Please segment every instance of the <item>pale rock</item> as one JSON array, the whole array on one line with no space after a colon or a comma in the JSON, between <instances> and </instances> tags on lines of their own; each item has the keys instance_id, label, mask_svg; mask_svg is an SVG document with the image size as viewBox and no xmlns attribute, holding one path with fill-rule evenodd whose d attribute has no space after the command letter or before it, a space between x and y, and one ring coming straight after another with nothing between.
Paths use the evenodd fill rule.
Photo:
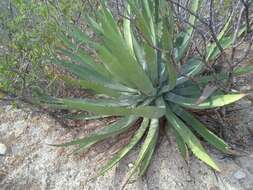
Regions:
<instances>
[{"instance_id":1,"label":"pale rock","mask_svg":"<svg viewBox=\"0 0 253 190\"><path fill-rule=\"evenodd\" d=\"M238 180L240 180L246 178L246 176L245 172L241 171L243 170L239 170L234 173L234 177Z\"/></svg>"},{"instance_id":2,"label":"pale rock","mask_svg":"<svg viewBox=\"0 0 253 190\"><path fill-rule=\"evenodd\" d=\"M5 145L2 143L0 143L0 155L5 155L7 151L7 149L6 145Z\"/></svg>"}]
</instances>

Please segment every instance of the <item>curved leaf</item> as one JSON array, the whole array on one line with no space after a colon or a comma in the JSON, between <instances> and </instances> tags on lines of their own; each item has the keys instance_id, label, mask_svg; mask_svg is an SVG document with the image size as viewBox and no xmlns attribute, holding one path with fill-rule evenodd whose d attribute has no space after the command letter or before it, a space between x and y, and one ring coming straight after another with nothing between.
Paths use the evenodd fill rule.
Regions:
<instances>
[{"instance_id":1,"label":"curved leaf","mask_svg":"<svg viewBox=\"0 0 253 190\"><path fill-rule=\"evenodd\" d=\"M146 153L146 154L139 168L138 176L143 176L147 170L149 166L152 159L153 155L155 151L155 148L157 143L158 137L158 132L153 139L153 140L150 145L150 147Z\"/></svg>"},{"instance_id":2,"label":"curved leaf","mask_svg":"<svg viewBox=\"0 0 253 190\"><path fill-rule=\"evenodd\" d=\"M131 50L127 45L119 29L116 25L116 21L115 20L108 9L103 8L102 15L98 18L101 22L103 30L103 46L98 46L99 52L103 53L104 63L107 67L111 71L117 76L122 79L122 82L128 82L129 86L134 88L136 87L145 94L149 95L154 93L154 89L151 82L149 78L144 71L141 66L136 60L134 56L132 55ZM143 80L138 80L141 78Z\"/></svg>"},{"instance_id":3,"label":"curved leaf","mask_svg":"<svg viewBox=\"0 0 253 190\"><path fill-rule=\"evenodd\" d=\"M123 158L127 155L130 150L140 141L146 130L149 124L149 119L145 118L144 118L141 125L137 131L135 132L134 136L133 136L128 144L113 156L113 157L102 169L99 173L98 176L102 175L108 171L109 170Z\"/></svg>"},{"instance_id":4,"label":"curved leaf","mask_svg":"<svg viewBox=\"0 0 253 190\"><path fill-rule=\"evenodd\" d=\"M217 76L215 78L212 76L204 76L197 79L199 83L206 84L209 82L215 80L213 79L222 80L220 81L225 80L226 80L230 77L228 77L228 73L226 72L222 72L215 75ZM249 65L249 66L240 67L234 70L233 73L234 76L239 76L247 74L252 72L253 70L253 65Z\"/></svg>"},{"instance_id":5,"label":"curved leaf","mask_svg":"<svg viewBox=\"0 0 253 190\"><path fill-rule=\"evenodd\" d=\"M116 101L102 100L79 99L66 99L54 98L43 100L43 97L41 100L42 104L44 102L48 106L56 108L65 109L71 109L82 110L92 112L99 114L113 115L118 116L127 116L134 115L142 117L153 118L158 118L164 115L165 111L165 109L160 107L148 106L141 106L135 107L125 106L123 105L128 105L129 103Z\"/></svg>"},{"instance_id":6,"label":"curved leaf","mask_svg":"<svg viewBox=\"0 0 253 190\"><path fill-rule=\"evenodd\" d=\"M181 84L193 77L199 74L203 71L205 65L204 65L203 61L201 61L198 57L194 57L190 59L189 59L186 63L182 65L181 70L181 74L182 76L177 79L177 85Z\"/></svg>"},{"instance_id":7,"label":"curved leaf","mask_svg":"<svg viewBox=\"0 0 253 190\"><path fill-rule=\"evenodd\" d=\"M187 108L196 109L207 109L219 107L230 104L237 101L246 96L245 94L235 94L219 95L215 95L209 98L205 101L203 103L197 104L196 103L196 99L189 98L177 95L172 93L168 93L168 95L166 95L166 99L172 102L180 105Z\"/></svg>"},{"instance_id":8,"label":"curved leaf","mask_svg":"<svg viewBox=\"0 0 253 190\"><path fill-rule=\"evenodd\" d=\"M171 129L172 133L175 135L177 146L178 144L178 148L181 155L184 159L187 159L188 154L188 150L186 145L184 141L180 135L175 129L174 127L170 127L170 128L168 126L166 127L165 128L166 134L169 138L170 134L170 130L169 129Z\"/></svg>"},{"instance_id":9,"label":"curved leaf","mask_svg":"<svg viewBox=\"0 0 253 190\"><path fill-rule=\"evenodd\" d=\"M193 27L195 24L196 18L195 16L191 14L188 22L192 25L188 27L186 31L181 32L178 36L176 40L175 49L175 57L176 61L180 61L186 52L189 46L191 38L192 38L193 33L194 29ZM191 12L197 14L201 1L199 0L191 0L190 5L191 3L191 9L190 7Z\"/></svg>"},{"instance_id":10,"label":"curved leaf","mask_svg":"<svg viewBox=\"0 0 253 190\"><path fill-rule=\"evenodd\" d=\"M93 132L93 133L86 137L81 139L74 140L70 142L65 143L56 145L52 145L54 146L61 147L65 147L74 145L78 145L80 147L74 152L87 149L96 143L103 140L108 138L119 134L125 131L130 128L132 124L134 124L138 118L136 117L125 117L114 123L105 127L104 127L98 131Z\"/></svg>"},{"instance_id":11,"label":"curved leaf","mask_svg":"<svg viewBox=\"0 0 253 190\"><path fill-rule=\"evenodd\" d=\"M183 109L178 106L173 106L173 111L180 117L189 125L199 134L210 144L212 145L221 151L225 153L228 153L229 147L223 140L210 131L198 120L189 112Z\"/></svg>"},{"instance_id":12,"label":"curved leaf","mask_svg":"<svg viewBox=\"0 0 253 190\"><path fill-rule=\"evenodd\" d=\"M134 163L134 165L127 174L125 178L122 187L119 189L123 189L129 180L136 171L141 165L142 164L145 157L150 150L154 145L153 144L155 143L154 138L157 138L159 126L159 120L157 119L152 119L150 125L148 132L148 133L142 146L139 154L137 159Z\"/></svg>"},{"instance_id":13,"label":"curved leaf","mask_svg":"<svg viewBox=\"0 0 253 190\"><path fill-rule=\"evenodd\" d=\"M199 141L191 131L169 108L167 108L166 116L167 120L174 128L179 134L187 145L191 150L195 156L213 168L218 171L220 170L218 166L216 164L206 152L203 147Z\"/></svg>"}]
</instances>

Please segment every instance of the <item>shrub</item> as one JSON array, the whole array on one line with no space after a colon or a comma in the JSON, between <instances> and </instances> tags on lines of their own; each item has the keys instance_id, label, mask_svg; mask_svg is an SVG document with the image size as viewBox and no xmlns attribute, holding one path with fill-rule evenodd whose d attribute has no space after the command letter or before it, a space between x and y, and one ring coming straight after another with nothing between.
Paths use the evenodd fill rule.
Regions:
<instances>
[{"instance_id":1,"label":"shrub","mask_svg":"<svg viewBox=\"0 0 253 190\"><path fill-rule=\"evenodd\" d=\"M214 78L219 81L224 81L228 79L228 74L224 71L205 75L205 63L217 57L220 53L214 42L208 44L207 61L196 55L186 56L190 50L196 17L191 15L189 19L190 26L179 32L176 29L170 3L164 0L155 1L147 0L139 1L128 1L122 22L118 21L112 14L106 4L102 3L97 11L96 17L85 16L86 21L91 29L95 32L95 39L91 39L88 35L73 25L69 25L68 29L64 30L66 35L61 35L63 45L57 49L58 55L53 62L65 68L77 77L76 79L65 78L68 82L93 91L94 99L61 98L51 97L40 94L39 101L47 106L60 109L85 110L96 114L100 117L111 116L121 116L117 121L91 134L87 137L55 146L77 146L76 152L84 151L100 141L125 132L133 125L138 125L137 130L127 145L116 153L112 159L105 165L99 173L101 176L126 156L135 145L143 139L138 157L126 177L123 187L135 172L141 177L148 167L155 149L161 127L165 128L164 132L170 136L170 129L175 136L181 155L186 158L189 150L198 158L214 169L219 170L218 166L206 152L194 133L195 132L212 145L224 153L230 153L230 147L221 139L209 130L192 114L190 110L198 110L209 109L224 106L243 98L245 94L227 93L215 88L200 101L203 90ZM231 36L224 36L226 27L219 33L219 40L226 43L221 43L224 48L230 47L232 41ZM236 69L234 75L240 75L252 71L252 67ZM191 1L191 11L196 14L201 1ZM91 55L79 47L83 44L93 50ZM182 68L178 68L178 62L183 62ZM165 124L162 124L161 120L166 120Z\"/></svg>"},{"instance_id":2,"label":"shrub","mask_svg":"<svg viewBox=\"0 0 253 190\"><path fill-rule=\"evenodd\" d=\"M0 30L0 41L1 45L0 50L0 89L19 95L30 95L23 91L29 91L31 86L39 86L42 88L46 86L53 79L51 74L52 72L48 67L49 63L51 63L49 57L52 49L57 41L57 31L58 33L63 20L74 20L79 15L75 15L85 7L80 0L64 0L60 2L53 2L49 1L45 2L40 1L28 0L23 1L19 0L0 1L0 17L1 21Z\"/></svg>"}]
</instances>

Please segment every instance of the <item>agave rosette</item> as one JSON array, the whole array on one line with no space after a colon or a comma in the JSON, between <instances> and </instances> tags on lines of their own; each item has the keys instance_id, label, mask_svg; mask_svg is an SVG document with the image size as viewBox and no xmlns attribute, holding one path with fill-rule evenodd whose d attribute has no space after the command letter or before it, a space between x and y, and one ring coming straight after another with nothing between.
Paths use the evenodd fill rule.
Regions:
<instances>
[{"instance_id":1,"label":"agave rosette","mask_svg":"<svg viewBox=\"0 0 253 190\"><path fill-rule=\"evenodd\" d=\"M172 130L181 154L185 159L188 149L198 158L214 169L219 170L217 165L206 152L194 133L196 133L209 143L221 151L227 153L230 149L224 141L205 127L189 110L196 109L207 109L219 107L235 102L245 96L244 94L225 94L218 89L201 103L196 103L207 83L212 80L212 76L203 76L205 65L200 57L193 55L187 61L185 56L189 49L192 39L196 17L190 14L188 23L192 24L179 33L175 33L175 27L170 2L163 0L138 0L126 2L126 12L122 22L118 22L104 2L96 12L96 18L85 16L87 22L96 35L97 40L94 40L75 26L71 26L66 32L68 36L62 34L61 39L65 47L57 49L69 59L54 59L55 63L62 66L75 75L77 79L66 79L70 83L94 91L94 99L61 98L47 97L41 98L41 102L54 108L65 109L83 110L97 114L94 119L107 116L121 116L117 121L95 132L84 138L71 141L57 146L66 146L77 145L77 151L83 151L100 141L125 132L133 125L139 124L129 143L115 154L111 160L103 167L99 174L103 174L124 158L137 143L143 140L138 157L127 175L128 180L136 171L140 177L144 174L152 158L159 135L160 119L166 119L165 131L168 136ZM225 49L232 44L231 36L225 36L226 25L218 38ZM216 58L220 53L215 44L209 43L208 48L208 60ZM95 53L96 59L78 47L81 43L89 46ZM197 14L201 1L192 0L190 10ZM249 72L252 67L236 69L234 75L239 75ZM224 80L228 78L226 72L216 73L216 79ZM178 72L176 66L179 61L184 63ZM196 79L197 83L193 82L192 78Z\"/></svg>"}]
</instances>

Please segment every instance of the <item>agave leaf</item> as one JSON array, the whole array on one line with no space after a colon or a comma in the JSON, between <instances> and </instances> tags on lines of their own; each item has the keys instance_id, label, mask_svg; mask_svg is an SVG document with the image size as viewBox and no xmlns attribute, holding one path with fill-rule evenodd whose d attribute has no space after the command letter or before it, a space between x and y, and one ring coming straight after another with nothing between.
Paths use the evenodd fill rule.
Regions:
<instances>
[{"instance_id":1,"label":"agave leaf","mask_svg":"<svg viewBox=\"0 0 253 190\"><path fill-rule=\"evenodd\" d=\"M218 171L220 170L218 166L217 165L206 152L201 144L195 136L191 131L169 108L167 108L166 116L167 120L171 125L179 134L187 145L191 150L195 156L210 166L214 169Z\"/></svg>"},{"instance_id":2,"label":"agave leaf","mask_svg":"<svg viewBox=\"0 0 253 190\"><path fill-rule=\"evenodd\" d=\"M233 14L231 14L225 25L219 34L218 33L217 39L220 44L220 42L223 38L224 39L225 32L227 31L229 27L233 17ZM208 52L206 59L209 60L209 59L214 52L216 47L217 47L216 43L211 43L211 44L207 46L207 54ZM219 48L218 50L220 51Z\"/></svg>"},{"instance_id":3,"label":"agave leaf","mask_svg":"<svg viewBox=\"0 0 253 190\"><path fill-rule=\"evenodd\" d=\"M144 118L141 125L134 135L131 139L129 143L123 148L113 156L113 157L102 169L99 173L98 176L102 175L108 171L109 170L123 158L127 155L130 150L140 141L146 130L149 124L149 119L145 118Z\"/></svg>"},{"instance_id":4,"label":"agave leaf","mask_svg":"<svg viewBox=\"0 0 253 190\"><path fill-rule=\"evenodd\" d=\"M246 96L245 94L239 94L215 95L209 98L205 101L203 103L197 104L196 103L196 99L189 98L177 95L172 93L167 93L169 94L165 96L167 100L182 106L187 108L196 109L207 109L219 107L230 104L237 101Z\"/></svg>"},{"instance_id":5,"label":"agave leaf","mask_svg":"<svg viewBox=\"0 0 253 190\"><path fill-rule=\"evenodd\" d=\"M164 115L165 109L160 107L148 106L142 106L134 107L126 106L126 103L124 102L115 101L103 100L105 101L100 100L80 99L69 99L53 98L48 100L44 100L44 103L48 106L55 108L64 109L71 109L82 110L92 112L99 114L113 115L118 116L128 116L133 115L150 118L158 118ZM41 101L43 104L43 99Z\"/></svg>"},{"instance_id":6,"label":"agave leaf","mask_svg":"<svg viewBox=\"0 0 253 190\"><path fill-rule=\"evenodd\" d=\"M214 146L216 148L225 153L228 153L229 147L224 141L209 130L198 120L189 112L178 106L173 106L173 111L189 125L199 134L210 144Z\"/></svg>"},{"instance_id":7,"label":"agave leaf","mask_svg":"<svg viewBox=\"0 0 253 190\"><path fill-rule=\"evenodd\" d=\"M209 98L209 97L213 95L213 94L218 88L218 87L212 84L207 84L203 90L202 94L200 95L196 102L196 104L199 104L203 102Z\"/></svg>"},{"instance_id":8,"label":"agave leaf","mask_svg":"<svg viewBox=\"0 0 253 190\"><path fill-rule=\"evenodd\" d=\"M123 18L123 26L124 36L129 49L130 49L130 50L132 54L133 55L134 55L133 44L132 34L131 23L129 19L127 18ZM128 4L127 8L127 12L126 16L130 15L130 7Z\"/></svg>"},{"instance_id":9,"label":"agave leaf","mask_svg":"<svg viewBox=\"0 0 253 190\"><path fill-rule=\"evenodd\" d=\"M226 37L225 35L222 39L221 37L220 44L224 50L225 49L231 47L233 40L233 38L231 34L230 36ZM215 47L214 51L211 53L213 54L211 54L209 59L211 59L212 60L217 58L217 57L220 53L220 51L218 47ZM237 36L239 37L246 31L246 27L242 27L244 28L240 29Z\"/></svg>"},{"instance_id":10,"label":"agave leaf","mask_svg":"<svg viewBox=\"0 0 253 190\"><path fill-rule=\"evenodd\" d=\"M72 119L81 120L88 121L92 120L103 119L111 116L103 115L95 115L79 114L67 114L63 116L65 119Z\"/></svg>"},{"instance_id":11,"label":"agave leaf","mask_svg":"<svg viewBox=\"0 0 253 190\"><path fill-rule=\"evenodd\" d=\"M170 127L168 126L165 128L166 134L168 137L172 134L170 134L170 130L168 129L171 129L172 133L175 135L176 141L179 151L181 155L184 159L187 159L188 155L188 150L186 145L184 141L180 135L174 128L175 127Z\"/></svg>"},{"instance_id":12,"label":"agave leaf","mask_svg":"<svg viewBox=\"0 0 253 190\"><path fill-rule=\"evenodd\" d=\"M112 29L119 35L122 37L122 35L117 23L117 22L109 8L106 6L104 4L101 8L102 14L99 16L102 16L103 18L100 17L100 19L102 22L102 26L103 28L103 24L106 24L104 23L103 22L105 21L111 28ZM103 4L103 2L101 3Z\"/></svg>"},{"instance_id":13,"label":"agave leaf","mask_svg":"<svg viewBox=\"0 0 253 190\"><path fill-rule=\"evenodd\" d=\"M188 27L186 31L181 32L178 36L176 40L175 49L175 57L176 61L180 61L189 47L190 42L193 34L194 29L193 26L194 26L196 21L196 17L195 16L191 14L189 18L189 22L191 26ZM190 9L192 13L197 14L201 1L199 0L191 0L190 5L191 3L191 7Z\"/></svg>"},{"instance_id":14,"label":"agave leaf","mask_svg":"<svg viewBox=\"0 0 253 190\"><path fill-rule=\"evenodd\" d=\"M171 7L171 4L168 2L162 1L160 6L163 6L159 9L162 9L162 17L162 39L161 37L162 49L165 51L161 53L165 54L164 55L163 59L165 60L165 71L166 69L168 75L169 85L170 89L173 89L176 85L177 72L174 65L173 64L173 59L174 54L173 50L174 50L173 44L174 38L174 30L173 26L174 24L173 15Z\"/></svg>"},{"instance_id":15,"label":"agave leaf","mask_svg":"<svg viewBox=\"0 0 253 190\"><path fill-rule=\"evenodd\" d=\"M66 61L60 60L56 58L51 61L54 63L54 64L62 66L74 74L78 77L83 80L94 81L98 83L102 83L103 84L107 82L107 83L111 83L112 82L100 74L96 71L84 65L78 65L68 61Z\"/></svg>"},{"instance_id":16,"label":"agave leaf","mask_svg":"<svg viewBox=\"0 0 253 190\"><path fill-rule=\"evenodd\" d=\"M129 1L127 1L131 9L131 12L135 14L137 25L138 23L138 28L145 37L145 39L147 39L151 42L153 42L155 40L151 38L154 37L154 34L151 35L151 30L149 24L148 15L144 15L144 11L148 11L146 6L146 10L143 7L143 1L141 6L138 6L139 2L135 1L127 0ZM139 8L142 6L142 9Z\"/></svg>"},{"instance_id":17,"label":"agave leaf","mask_svg":"<svg viewBox=\"0 0 253 190\"><path fill-rule=\"evenodd\" d=\"M147 44L144 44L144 48L146 53L146 57L148 66L148 72L153 84L157 84L158 80L158 67L156 59L157 55L156 51L154 48ZM148 3L151 1L145 0L142 1L143 7L143 11L142 11L144 18L149 26L150 32L148 40L150 44L151 42L153 46L157 46L156 36L155 25L154 23L156 22L152 15L151 7L151 3ZM157 3L156 6L158 6Z\"/></svg>"},{"instance_id":18,"label":"agave leaf","mask_svg":"<svg viewBox=\"0 0 253 190\"><path fill-rule=\"evenodd\" d=\"M62 46L62 45L70 49L75 50L78 48L77 45L73 44L68 38L65 34L61 33L60 34L59 32L58 37L61 43L64 43L60 45Z\"/></svg>"},{"instance_id":19,"label":"agave leaf","mask_svg":"<svg viewBox=\"0 0 253 190\"><path fill-rule=\"evenodd\" d=\"M154 145L155 141L154 142L154 138L157 138L159 126L159 120L157 119L152 119L150 123L150 127L149 128L148 133L142 146L139 154L137 159L134 163L134 165L127 174L123 182L121 189L123 189L129 180L136 171L141 165L142 164L145 157L150 150Z\"/></svg>"},{"instance_id":20,"label":"agave leaf","mask_svg":"<svg viewBox=\"0 0 253 190\"><path fill-rule=\"evenodd\" d=\"M113 79L109 72L107 71L103 65L95 62L93 58L84 52L84 50L79 50L81 49L76 50L73 52L69 50L60 48L57 49L57 50L64 55L68 57L74 62L84 66L85 67L89 68L90 70L94 70L100 74L101 75L107 78L111 79L111 78Z\"/></svg>"},{"instance_id":21,"label":"agave leaf","mask_svg":"<svg viewBox=\"0 0 253 190\"><path fill-rule=\"evenodd\" d=\"M139 91L134 91L136 90L124 86L119 84L97 83L99 82L94 81L82 80L77 79L73 79L67 76L59 76L59 78L60 78L68 84L72 86L79 87L83 89L89 89L99 94L102 94L117 98L118 97L119 97L125 93L136 93Z\"/></svg>"},{"instance_id":22,"label":"agave leaf","mask_svg":"<svg viewBox=\"0 0 253 190\"><path fill-rule=\"evenodd\" d=\"M177 85L181 84L185 82L191 78L199 74L203 71L205 65L204 64L198 57L194 57L190 59L184 64L183 63L181 70L182 68L181 74L182 76L177 79Z\"/></svg>"},{"instance_id":23,"label":"agave leaf","mask_svg":"<svg viewBox=\"0 0 253 190\"><path fill-rule=\"evenodd\" d=\"M150 147L146 153L146 154L139 168L138 176L143 176L147 170L149 166L155 151L156 143L157 145L158 135L158 131L157 133L153 139L153 140L150 145Z\"/></svg>"},{"instance_id":24,"label":"agave leaf","mask_svg":"<svg viewBox=\"0 0 253 190\"><path fill-rule=\"evenodd\" d=\"M138 60L138 62L142 67L145 72L147 72L147 64L146 62L144 49L142 45L138 43L135 37L134 38L134 34L132 37L133 41L133 47L136 59Z\"/></svg>"},{"instance_id":25,"label":"agave leaf","mask_svg":"<svg viewBox=\"0 0 253 190\"><path fill-rule=\"evenodd\" d=\"M87 15L86 16L85 14L84 19L88 24L98 35L103 33L103 30L100 24L96 22L93 18Z\"/></svg>"},{"instance_id":26,"label":"agave leaf","mask_svg":"<svg viewBox=\"0 0 253 190\"><path fill-rule=\"evenodd\" d=\"M198 98L201 94L201 88L197 85L192 83L192 84L188 86L187 84L187 86L183 85L184 86L179 86L172 91L171 92L175 94L177 94L181 96L193 98Z\"/></svg>"},{"instance_id":27,"label":"agave leaf","mask_svg":"<svg viewBox=\"0 0 253 190\"><path fill-rule=\"evenodd\" d=\"M97 51L98 55L105 67L111 74L115 79L118 82L131 88L137 88L129 78L129 75L126 75L127 73L124 68L120 65L118 60L113 55L109 50L102 46L97 46Z\"/></svg>"},{"instance_id":28,"label":"agave leaf","mask_svg":"<svg viewBox=\"0 0 253 190\"><path fill-rule=\"evenodd\" d=\"M143 45L147 67L146 72L147 72L150 79L152 80L153 84L157 84L156 83L158 79L158 67L156 61L156 50L152 47L150 46L156 46L156 39L154 25L153 16L152 18L150 7L148 0L141 1L141 5L142 9L139 9L139 6L137 6L138 1L132 1L128 0L131 10L135 15L135 20L138 30L142 37L144 37L144 43Z\"/></svg>"},{"instance_id":29,"label":"agave leaf","mask_svg":"<svg viewBox=\"0 0 253 190\"><path fill-rule=\"evenodd\" d=\"M64 79L62 76L62 78L66 83L71 85L72 86L80 87L84 89L89 89L94 91L99 94L102 94L107 95L111 97L120 97L121 95L119 91L116 91L107 87L105 86L107 85L100 84L92 81L82 80L73 79L64 77Z\"/></svg>"},{"instance_id":30,"label":"agave leaf","mask_svg":"<svg viewBox=\"0 0 253 190\"><path fill-rule=\"evenodd\" d=\"M216 73L215 78L212 75L208 76L203 76L197 79L199 83L203 84L207 84L209 82L214 80L215 79L216 79L220 81L227 80L228 78L228 72L221 72L217 74ZM234 70L233 73L234 77L244 75L252 72L253 70L253 65L249 65L249 66L240 67Z\"/></svg>"},{"instance_id":31,"label":"agave leaf","mask_svg":"<svg viewBox=\"0 0 253 190\"><path fill-rule=\"evenodd\" d=\"M69 29L66 31L68 31L68 35L76 40L76 42L80 44L81 43L89 44L93 46L96 44L94 40L91 40L89 36L84 33L81 29L74 25L69 24Z\"/></svg>"},{"instance_id":32,"label":"agave leaf","mask_svg":"<svg viewBox=\"0 0 253 190\"><path fill-rule=\"evenodd\" d=\"M126 44L119 30L115 28L115 21L111 15L108 10L104 10L104 14L100 18L104 32L103 34L104 36L103 40L104 42L104 46L98 46L100 53L102 50L103 56L104 54L103 58L106 58L104 62L102 62L108 66L106 68L113 72L113 74L117 76L122 78L122 82L128 81L128 85L132 85L129 87L136 87L146 94L154 94L154 89L150 80L142 68L138 63L131 53L131 51ZM138 79L142 78L142 80Z\"/></svg>"},{"instance_id":33,"label":"agave leaf","mask_svg":"<svg viewBox=\"0 0 253 190\"><path fill-rule=\"evenodd\" d=\"M233 73L234 73L234 76L239 76L245 74L247 74L253 71L253 65L248 65L250 66L240 67L236 69L235 69Z\"/></svg>"},{"instance_id":34,"label":"agave leaf","mask_svg":"<svg viewBox=\"0 0 253 190\"><path fill-rule=\"evenodd\" d=\"M104 127L98 131L96 131L92 133L88 136L84 138L71 141L66 143L53 145L53 146L64 147L75 145L78 145L79 147L75 152L82 150L86 150L87 149L98 142L108 138L119 134L129 129L132 125L139 118L132 116L131 117L127 117L123 118L116 122L105 127Z\"/></svg>"},{"instance_id":35,"label":"agave leaf","mask_svg":"<svg viewBox=\"0 0 253 190\"><path fill-rule=\"evenodd\" d=\"M76 80L74 83L78 84L82 87L89 88L96 91L100 93L110 94L114 94L116 97L118 93L114 90L116 90L124 92L130 92L137 93L138 91L134 89L125 86L114 82L92 69L83 65L79 65L72 63L68 61L64 61L56 59L51 60L53 63L64 67L74 74L78 77L80 78L80 80ZM72 81L68 81L73 84L73 80Z\"/></svg>"}]
</instances>

